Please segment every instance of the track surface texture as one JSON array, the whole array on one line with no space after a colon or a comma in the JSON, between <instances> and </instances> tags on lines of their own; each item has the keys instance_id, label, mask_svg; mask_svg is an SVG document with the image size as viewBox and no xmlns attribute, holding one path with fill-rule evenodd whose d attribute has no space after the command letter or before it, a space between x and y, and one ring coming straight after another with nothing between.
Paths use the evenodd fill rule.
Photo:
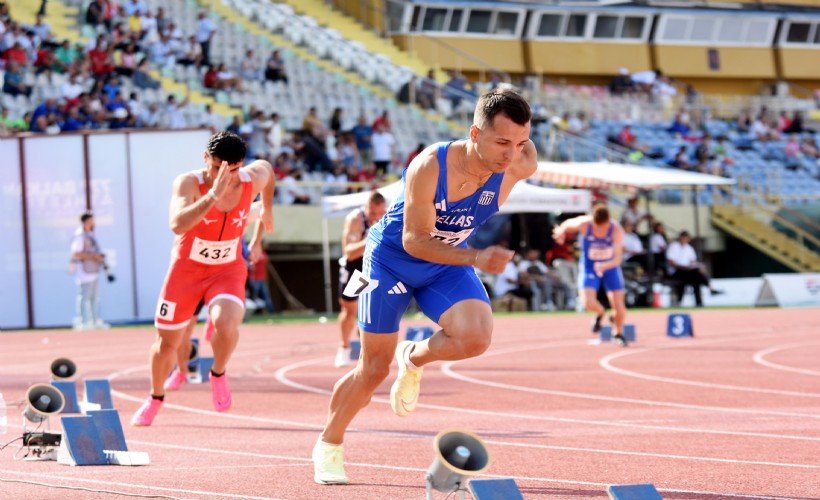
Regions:
<instances>
[{"instance_id":1,"label":"track surface texture","mask_svg":"<svg viewBox=\"0 0 820 500\"><path fill-rule=\"evenodd\" d=\"M43 331L0 333L0 388L8 405L9 432L0 436L0 445L22 435L21 402L29 385L48 381L51 360L68 356L78 365L77 386L81 398L83 378L109 378L130 450L148 452L152 464L141 467L96 466L70 467L51 461L19 460L29 451L14 442L0 452L0 497L43 499L149 498L416 499L425 497L425 472L433 461L433 437L444 428L465 429L484 439L492 459L484 477L514 477L525 498L564 499L605 499L610 484L653 483L665 499L820 499L820 310L816 309L692 310L696 338L666 337L666 311L630 312L628 322L636 325L637 341L628 347L591 343L590 316L549 314L496 317L492 348L478 358L429 365L424 372L419 408L405 419L392 414L387 398L397 367L353 423L344 441L350 486L315 485L310 453L325 420L330 390L345 370L332 367L337 341L337 325L314 321L301 324L245 325L228 371L235 404L229 414L213 412L209 384L187 384L166 396L166 404L151 427L136 428L126 425L148 390L148 350L154 335L153 329L122 328L99 332ZM51 417L51 430L60 430L59 417ZM404 322L402 326L430 324L421 320ZM434 491L434 499L448 496Z\"/></svg>"}]
</instances>

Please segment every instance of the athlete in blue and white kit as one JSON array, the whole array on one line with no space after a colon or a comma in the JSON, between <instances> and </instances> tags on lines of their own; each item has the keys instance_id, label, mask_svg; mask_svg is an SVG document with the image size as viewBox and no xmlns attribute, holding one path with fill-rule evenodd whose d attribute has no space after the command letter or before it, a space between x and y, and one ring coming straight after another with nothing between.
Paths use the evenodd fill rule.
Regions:
<instances>
[{"instance_id":1,"label":"athlete in blue and white kit","mask_svg":"<svg viewBox=\"0 0 820 500\"><path fill-rule=\"evenodd\" d=\"M467 247L466 241L482 223L497 211L517 182L531 176L537 167L536 149L529 139L531 112L528 103L514 91L497 89L479 97L468 140L431 145L417 156L403 174L400 193L382 219L368 233L362 273L352 277L347 292L359 295L358 314L362 345L358 366L336 383L331 399L327 424L313 451L316 482L322 484L345 484L349 481L344 471L342 444L346 428L358 412L368 404L374 391L389 374L394 352L399 366L397 379L391 390L391 407L398 416L406 416L416 408L423 366L433 361L464 359L480 355L490 345L493 323L489 298L473 267L495 274L502 272L514 252L497 246L476 250ZM442 328L426 341L398 343L399 322L413 296L422 311Z\"/></svg>"},{"instance_id":2,"label":"athlete in blue and white kit","mask_svg":"<svg viewBox=\"0 0 820 500\"><path fill-rule=\"evenodd\" d=\"M621 346L627 346L622 331L626 312L624 296L624 281L621 269L623 254L623 229L616 221L611 219L606 204L595 204L591 215L586 215L566 220L554 229L553 237L556 242L562 243L568 230L577 232L581 247L581 256L579 264L578 287L581 291L579 299L584 308L595 313L596 317L593 327L593 333L598 331L605 312L604 308L597 299L597 293L602 281L614 312L612 317L614 333L613 337Z\"/></svg>"}]
</instances>

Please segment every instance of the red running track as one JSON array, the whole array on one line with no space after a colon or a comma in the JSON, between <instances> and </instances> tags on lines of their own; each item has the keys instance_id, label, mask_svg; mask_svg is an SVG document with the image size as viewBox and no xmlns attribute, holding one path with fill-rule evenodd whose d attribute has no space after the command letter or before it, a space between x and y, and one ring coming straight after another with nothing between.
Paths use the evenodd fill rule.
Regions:
<instances>
[{"instance_id":1,"label":"red running track","mask_svg":"<svg viewBox=\"0 0 820 500\"><path fill-rule=\"evenodd\" d=\"M165 407L151 428L124 428L130 450L149 452L152 464L144 467L68 467L52 462L15 461L24 453L15 443L0 452L0 498L121 498L125 495L165 498L414 499L424 498L424 474L433 459L432 438L443 428L461 428L483 437L492 456L487 477L514 477L526 498L605 499L609 484L654 483L665 499L820 498L820 309L781 310L767 309L734 311L693 311L695 339L666 338L666 313L658 311L631 313L629 321L637 325L638 341L626 349L611 344L590 345L589 316L548 314L498 317L493 347L478 359L430 365L425 371L419 409L408 418L394 417L387 402L392 376L377 392L369 406L359 414L345 440L349 486L314 485L309 454L324 421L331 387L345 370L332 368L336 342L336 325L316 323L243 327L240 342L229 368L235 406L229 414L212 411L209 384L187 385L167 396ZM117 329L104 332L34 331L0 333L0 389L9 403L21 399L29 385L47 381L50 362L61 355L76 360L81 378L110 377L121 419L126 424L148 390L147 352L154 335L151 329ZM9 434L0 437L2 444L21 434L20 408L9 407Z\"/></svg>"}]
</instances>

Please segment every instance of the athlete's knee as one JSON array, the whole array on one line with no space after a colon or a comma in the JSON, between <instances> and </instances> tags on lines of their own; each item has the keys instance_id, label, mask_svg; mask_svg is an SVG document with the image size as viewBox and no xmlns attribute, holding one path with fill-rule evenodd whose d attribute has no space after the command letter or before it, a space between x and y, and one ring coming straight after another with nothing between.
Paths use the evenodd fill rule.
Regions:
<instances>
[{"instance_id":1,"label":"athlete's knee","mask_svg":"<svg viewBox=\"0 0 820 500\"><path fill-rule=\"evenodd\" d=\"M393 352L381 352L370 352L363 354L362 358L356 368L358 374L366 384L377 386L390 375L390 367L393 357Z\"/></svg>"},{"instance_id":2,"label":"athlete's knee","mask_svg":"<svg viewBox=\"0 0 820 500\"><path fill-rule=\"evenodd\" d=\"M485 352L490 346L492 335L492 322L491 318L482 318L481 317L459 323L451 330L447 332L451 337L457 340L461 354L465 357L475 357Z\"/></svg>"}]
</instances>

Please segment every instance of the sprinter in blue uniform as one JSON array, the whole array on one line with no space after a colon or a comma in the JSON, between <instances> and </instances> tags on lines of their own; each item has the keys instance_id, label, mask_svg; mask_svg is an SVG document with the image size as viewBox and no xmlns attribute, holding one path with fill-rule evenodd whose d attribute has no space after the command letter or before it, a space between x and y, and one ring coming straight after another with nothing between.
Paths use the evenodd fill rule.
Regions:
<instances>
[{"instance_id":1,"label":"sprinter in blue uniform","mask_svg":"<svg viewBox=\"0 0 820 500\"><path fill-rule=\"evenodd\" d=\"M501 272L513 255L512 251L495 245L478 251L467 247L467 240L479 226L499 209L516 183L531 176L537 168L536 150L530 138L531 109L525 99L509 89L497 89L479 97L468 139L432 145L417 156L403 174L399 194L385 215L368 233L362 272L351 277L346 294L359 296L358 314L362 345L361 357L357 366L336 383L331 399L327 424L313 450L315 481L321 484L345 484L349 481L344 471L342 444L346 428L358 412L368 404L374 391L389 374L392 357L399 363L398 377L391 390L391 407L398 416L406 416L416 408L423 366L434 361L464 359L480 355L490 345L493 323L489 298L473 268L496 274ZM424 313L442 328L423 342L398 342L399 322L413 296Z\"/></svg>"},{"instance_id":2,"label":"sprinter in blue uniform","mask_svg":"<svg viewBox=\"0 0 820 500\"><path fill-rule=\"evenodd\" d=\"M604 307L597 299L597 293L602 281L614 313L612 317L614 336L614 340L623 346L627 345L622 333L626 312L624 294L624 281L621 266L623 255L623 243L624 231L616 221L611 218L606 204L600 203L593 207L592 215L586 215L566 220L554 229L553 234L554 241L563 243L567 230L577 232L581 248L578 278L579 299L586 310L594 312L596 316L593 325L593 333L598 333L605 311Z\"/></svg>"}]
</instances>

